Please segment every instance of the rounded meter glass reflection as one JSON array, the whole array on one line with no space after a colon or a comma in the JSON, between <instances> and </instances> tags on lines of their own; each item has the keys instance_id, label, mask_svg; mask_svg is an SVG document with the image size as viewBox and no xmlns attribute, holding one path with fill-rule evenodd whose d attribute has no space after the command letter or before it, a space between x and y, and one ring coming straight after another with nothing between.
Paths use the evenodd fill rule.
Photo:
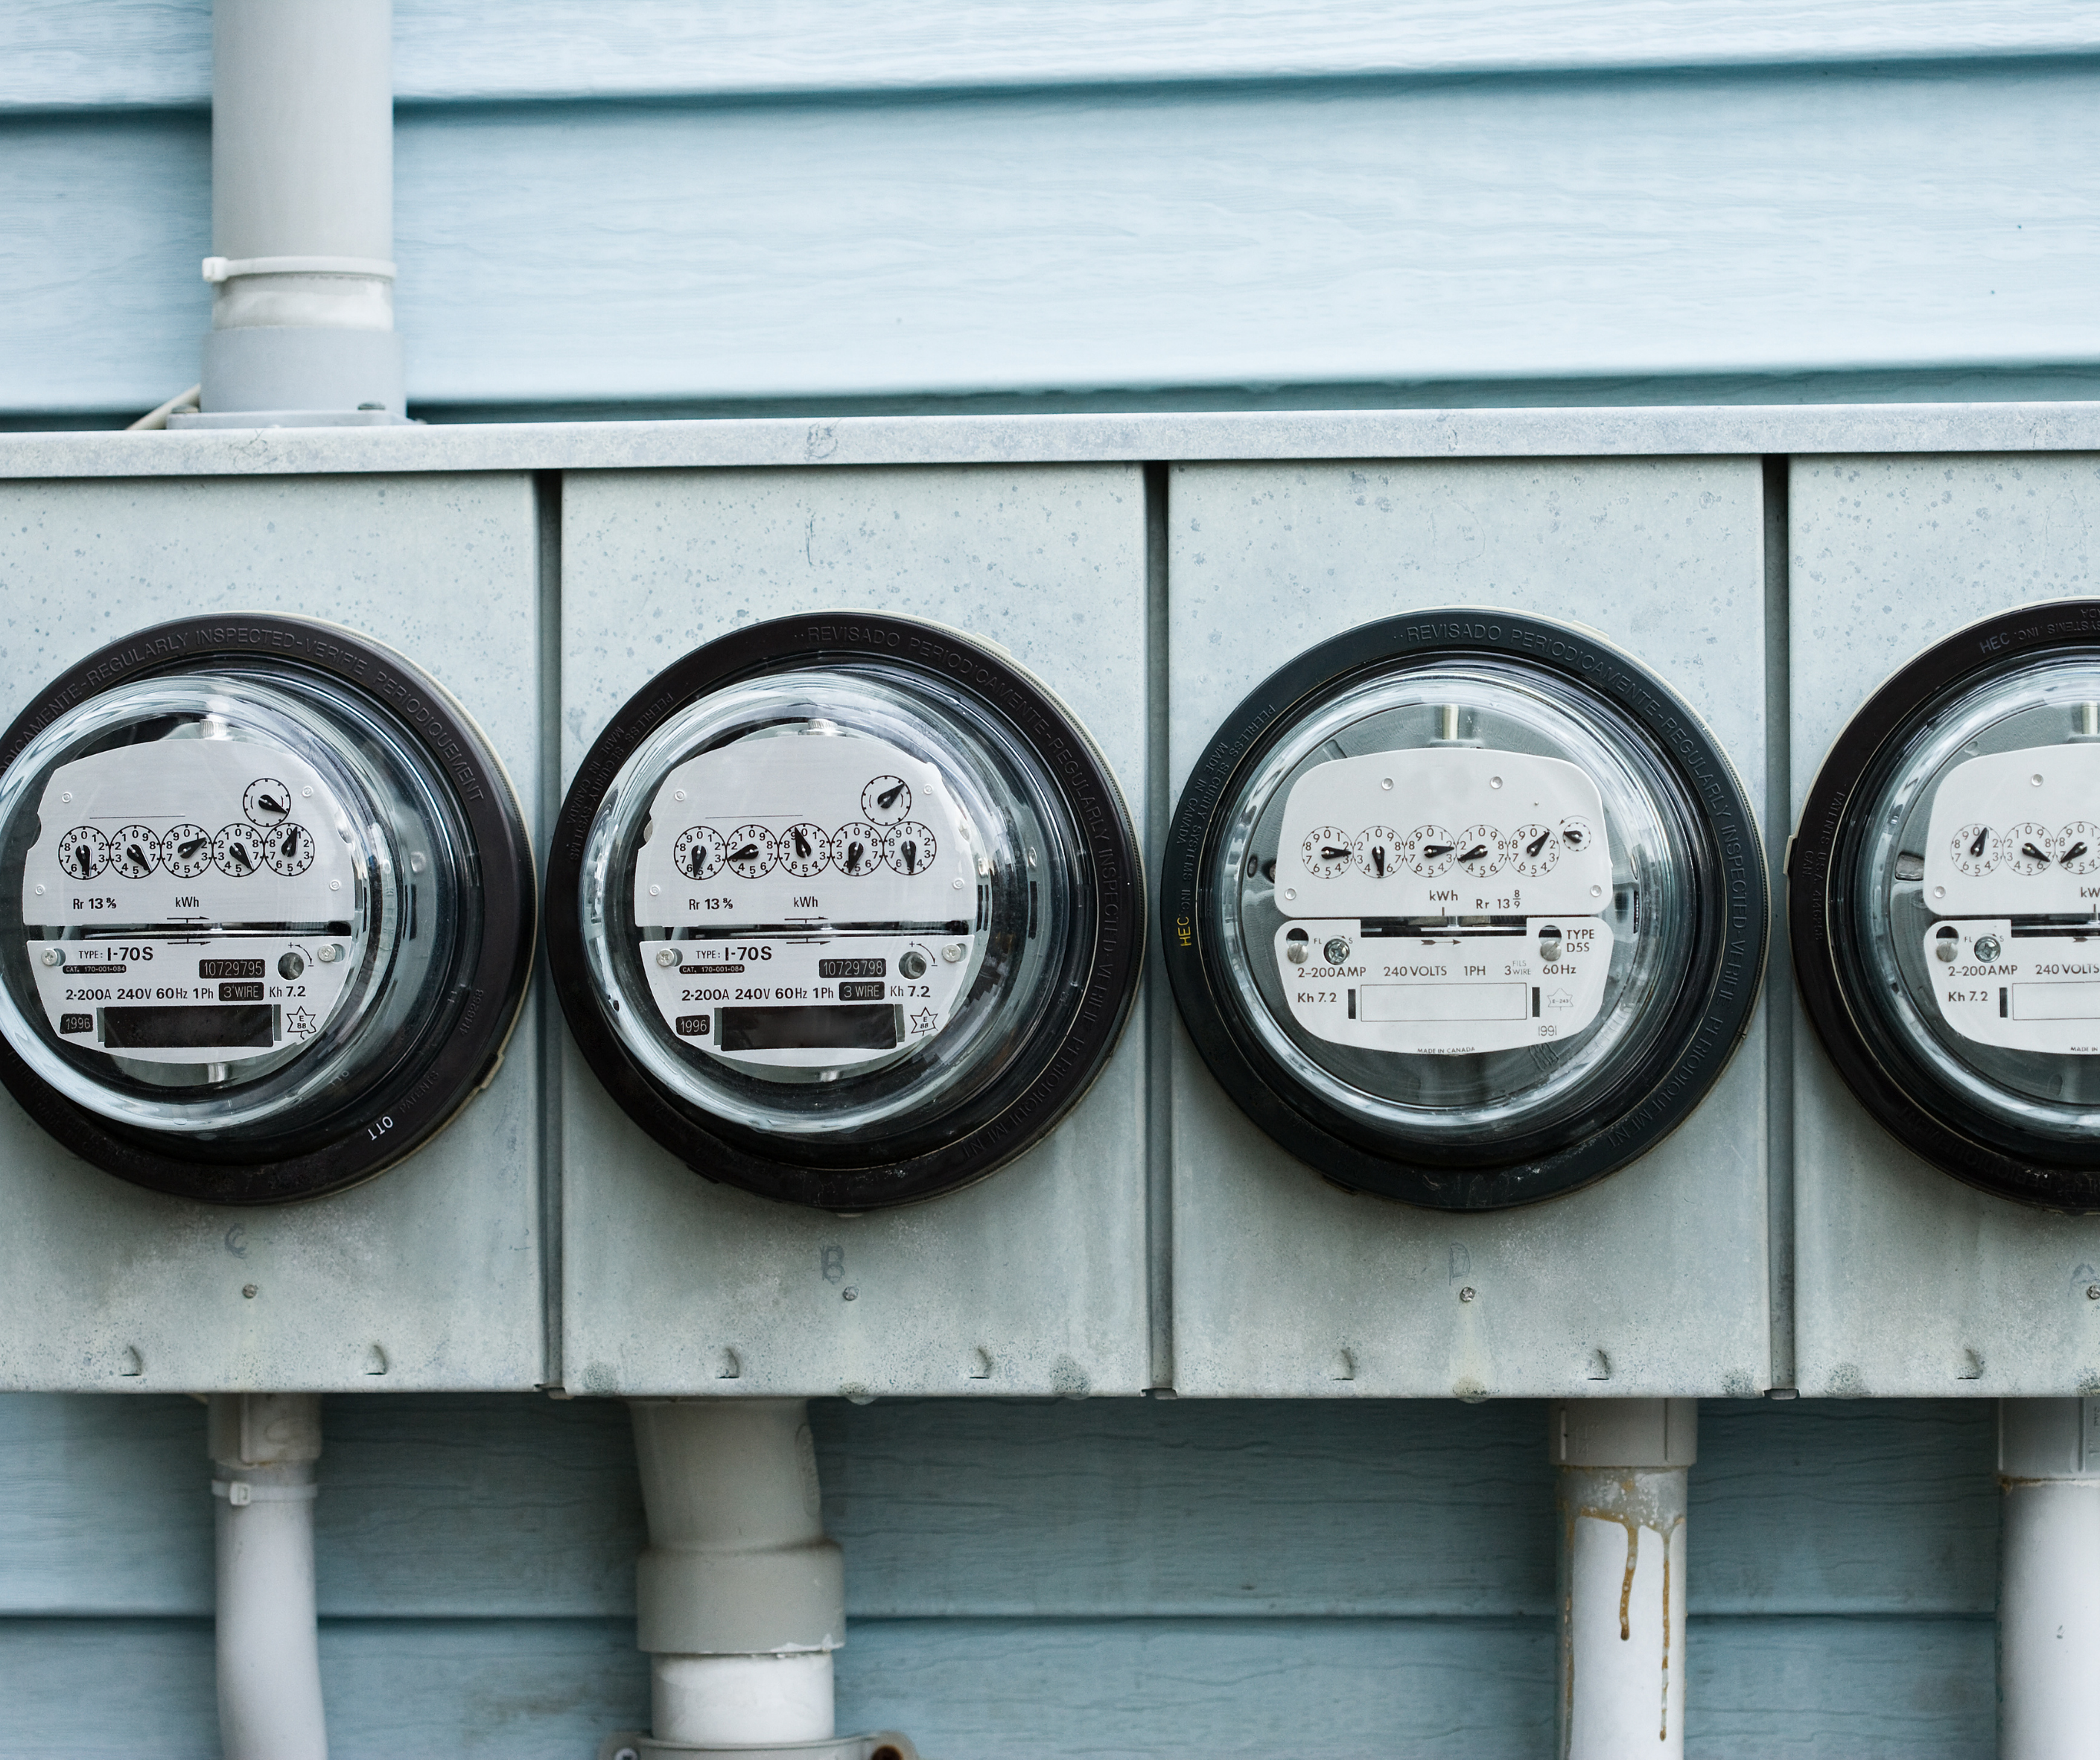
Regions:
<instances>
[{"instance_id":1,"label":"rounded meter glass reflection","mask_svg":"<svg viewBox=\"0 0 2100 1760\"><path fill-rule=\"evenodd\" d=\"M1425 642L1407 622L1370 626L1324 645L1263 686L1220 731L1205 762L1226 778L1215 794L1185 796L1167 851L1169 871L1194 873L1193 897L1162 901L1193 920L1186 952L1169 945L1169 973L1200 1047L1230 1092L1290 1147L1341 1182L1422 1202L1480 1208L1566 1190L1638 1154L1696 1104L1743 1031L1762 951L1762 924L1729 907L1728 888L1758 885L1754 827L1732 770L1701 728L1693 758L1649 718L1665 702L1683 730L1697 719L1654 681L1645 700L1603 685L1624 657L1554 625L1501 614L1480 624L1503 639ZM1509 648L1540 629L1592 664L1555 666ZM1703 1046L1689 1026L1725 991L1723 1037Z\"/></svg>"}]
</instances>

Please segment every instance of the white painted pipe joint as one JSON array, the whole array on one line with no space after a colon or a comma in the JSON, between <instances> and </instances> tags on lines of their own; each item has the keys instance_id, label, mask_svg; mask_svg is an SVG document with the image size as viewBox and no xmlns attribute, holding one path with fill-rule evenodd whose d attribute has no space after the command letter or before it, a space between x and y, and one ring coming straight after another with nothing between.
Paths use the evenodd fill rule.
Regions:
<instances>
[{"instance_id":1,"label":"white painted pipe joint","mask_svg":"<svg viewBox=\"0 0 2100 1760\"><path fill-rule=\"evenodd\" d=\"M2100 1760L2100 1399L2001 1399L1998 1469L2002 1496L1998 1644L1999 1760Z\"/></svg>"},{"instance_id":2,"label":"white painted pipe joint","mask_svg":"<svg viewBox=\"0 0 2100 1760\"><path fill-rule=\"evenodd\" d=\"M1558 1718L1561 1760L1626 1760L1630 1755L1679 1760L1683 1751L1688 1471L1696 1458L1696 1401L1687 1400L1597 1400L1553 1402L1549 1411L1549 1455L1558 1470L1560 1641Z\"/></svg>"},{"instance_id":3,"label":"white painted pipe joint","mask_svg":"<svg viewBox=\"0 0 2100 1760\"><path fill-rule=\"evenodd\" d=\"M709 1746L823 1741L834 1735L832 1652L844 1643L843 1562L839 1547L824 1537L814 1449L803 1400L739 1400L630 1402L651 1542L638 1568L638 1643L651 1655L653 1727L656 1740Z\"/></svg>"},{"instance_id":4,"label":"white painted pipe joint","mask_svg":"<svg viewBox=\"0 0 2100 1760\"><path fill-rule=\"evenodd\" d=\"M321 1451L320 1397L311 1394L219 1394L210 1399L207 1437L216 1510L218 1690L224 1760L326 1760L327 1740L318 1663L313 1531L317 1462Z\"/></svg>"}]
</instances>

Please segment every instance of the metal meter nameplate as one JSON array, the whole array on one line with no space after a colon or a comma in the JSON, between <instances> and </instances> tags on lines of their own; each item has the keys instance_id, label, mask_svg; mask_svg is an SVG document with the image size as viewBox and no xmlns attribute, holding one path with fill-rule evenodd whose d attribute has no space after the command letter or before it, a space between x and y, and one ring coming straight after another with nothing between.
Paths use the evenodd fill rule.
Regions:
<instances>
[{"instance_id":1,"label":"metal meter nameplate","mask_svg":"<svg viewBox=\"0 0 2100 1760\"><path fill-rule=\"evenodd\" d=\"M685 761L671 770L651 801L646 841L636 862L633 906L641 955L657 1012L683 1043L754 1071L847 1068L881 1061L940 1033L982 962L977 840L935 768L880 738L843 730L750 738Z\"/></svg>"},{"instance_id":2,"label":"metal meter nameplate","mask_svg":"<svg viewBox=\"0 0 2100 1760\"><path fill-rule=\"evenodd\" d=\"M1285 805L1277 860L1276 901L1288 920L1274 935L1274 958L1293 1017L1306 1030L1334 1043L1421 1055L1455 1055L1506 1050L1573 1034L1597 1018L1610 968L1613 936L1604 917L1613 884L1598 786L1575 764L1529 753L1458 748L1398 750L1323 763L1297 781Z\"/></svg>"},{"instance_id":3,"label":"metal meter nameplate","mask_svg":"<svg viewBox=\"0 0 2100 1760\"><path fill-rule=\"evenodd\" d=\"M1988 1046L2059 1054L2100 1054L2100 745L2080 743L1979 756L1954 766L1942 781L1930 813L1923 876L1926 902L1937 920L1924 933L1924 951L1942 1017L1957 1034Z\"/></svg>"},{"instance_id":4,"label":"metal meter nameplate","mask_svg":"<svg viewBox=\"0 0 2100 1760\"><path fill-rule=\"evenodd\" d=\"M355 964L352 934L361 885L341 805L319 773L289 750L247 740L173 739L93 754L55 768L40 799L40 834L24 861L21 906L31 967L50 1025L62 1039L138 1062L188 1065L241 1063L306 1041L335 1012Z\"/></svg>"}]
</instances>

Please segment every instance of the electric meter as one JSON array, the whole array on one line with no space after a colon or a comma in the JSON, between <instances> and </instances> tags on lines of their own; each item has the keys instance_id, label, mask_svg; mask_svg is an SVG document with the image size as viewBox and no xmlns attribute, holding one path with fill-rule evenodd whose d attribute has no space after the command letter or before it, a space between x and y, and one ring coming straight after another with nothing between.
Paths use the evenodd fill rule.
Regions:
<instances>
[{"instance_id":1,"label":"electric meter","mask_svg":"<svg viewBox=\"0 0 2100 1760\"><path fill-rule=\"evenodd\" d=\"M166 623L106 647L46 687L7 732L0 759L0 1078L36 1120L77 1154L129 1180L178 1196L229 1203L282 1202L335 1191L382 1171L431 1138L491 1074L521 1004L532 958L534 904L531 848L510 782L472 722L432 679L368 638L307 620L245 615Z\"/></svg>"},{"instance_id":2,"label":"electric meter","mask_svg":"<svg viewBox=\"0 0 2100 1760\"><path fill-rule=\"evenodd\" d=\"M1789 863L1791 934L1804 1006L1847 1084L1884 1127L1918 1155L1981 1189L2062 1210L2100 1211L2100 600L2043 604L2009 611L1949 637L1897 672L1856 714L1835 743L1808 795Z\"/></svg>"},{"instance_id":3,"label":"electric meter","mask_svg":"<svg viewBox=\"0 0 2100 1760\"><path fill-rule=\"evenodd\" d=\"M901 619L853 615L758 624L698 649L651 682L615 715L576 774L559 821L549 875L549 959L571 1029L593 1069L633 1117L699 1172L772 1197L853 1211L932 1196L988 1174L1040 1139L1083 1093L1112 1049L1127 1014L1140 969L1143 884L1131 823L1108 765L1067 709L1006 655L946 629Z\"/></svg>"},{"instance_id":4,"label":"electric meter","mask_svg":"<svg viewBox=\"0 0 2100 1760\"><path fill-rule=\"evenodd\" d=\"M1438 1208L1485 1210L1569 1191L1637 1158L1682 1120L1715 1080L1747 1028L1762 966L1767 899L1755 823L1735 773L1695 713L1650 673L1589 632L1507 612L1456 611L1383 620L1327 641L1273 674L1226 721L1192 772L1165 853L1162 922L1174 993L1198 1048L1228 1092L1277 1140L1340 1184Z\"/></svg>"}]
</instances>

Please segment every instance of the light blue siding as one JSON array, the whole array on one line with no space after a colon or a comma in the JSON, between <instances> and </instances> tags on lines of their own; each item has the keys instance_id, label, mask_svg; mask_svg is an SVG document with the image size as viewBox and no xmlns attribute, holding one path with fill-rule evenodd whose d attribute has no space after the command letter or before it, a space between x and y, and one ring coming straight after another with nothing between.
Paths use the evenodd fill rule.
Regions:
<instances>
[{"instance_id":1,"label":"light blue siding","mask_svg":"<svg viewBox=\"0 0 2100 1760\"><path fill-rule=\"evenodd\" d=\"M933 8L924 20L892 7L415 7L403 3L396 246L412 400L433 411L1035 395L1177 397L1335 386L1584 383L1618 397L1728 375L2072 372L2100 369L2100 190L2071 170L2100 158L2100 58L2089 8L1885 6L1825 24L1811 8L1529 6L1511 16L1472 7L1340 6L1309 33L1295 12L1243 3L1206 28L1199 8ZM0 415L144 409L194 379L207 305L196 263L210 247L202 8L14 2L1 11L0 261L11 293Z\"/></svg>"},{"instance_id":2,"label":"light blue siding","mask_svg":"<svg viewBox=\"0 0 2100 1760\"><path fill-rule=\"evenodd\" d=\"M1542 1407L1532 1402L925 1401L814 1405L828 1526L845 1548L850 1633L838 1674L844 1723L903 1727L943 1760L1058 1753L1361 1756L1388 1741L1407 1753L1535 1757L1552 1728L1553 1520ZM333 1736L342 1758L463 1753L585 1757L596 1733L646 1714L646 1668L633 1647L633 1558L644 1541L625 1409L613 1401L345 1396L328 1401L317 1558ZM1979 1757L1991 1751L1996 1511L1990 1401L1709 1404L1692 1480L1689 1751L1699 1755ZM210 1520L201 1407L185 1398L1 1398L0 1756L127 1754L141 1706L166 1719L154 1753L211 1753Z\"/></svg>"}]
</instances>

